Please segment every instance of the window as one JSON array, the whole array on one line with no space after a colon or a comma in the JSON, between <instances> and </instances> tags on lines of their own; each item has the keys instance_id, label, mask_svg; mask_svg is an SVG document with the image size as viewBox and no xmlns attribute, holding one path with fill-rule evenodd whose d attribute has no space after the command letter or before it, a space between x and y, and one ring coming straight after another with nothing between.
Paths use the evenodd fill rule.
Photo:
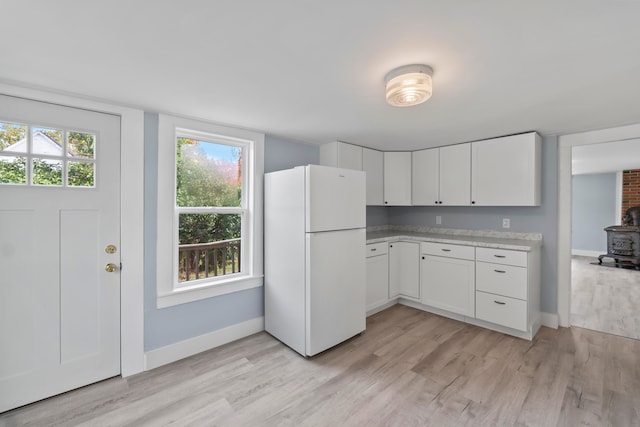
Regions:
<instances>
[{"instance_id":1,"label":"window","mask_svg":"<svg viewBox=\"0 0 640 427\"><path fill-rule=\"evenodd\" d=\"M157 261L158 283L158 306L162 307L228 293L262 285L262 159L264 136L256 133L197 121L161 115L159 123L158 182L158 248Z\"/></svg>"},{"instance_id":2,"label":"window","mask_svg":"<svg viewBox=\"0 0 640 427\"><path fill-rule=\"evenodd\" d=\"M57 129L24 124L5 122L0 122L0 184L7 185L25 185L30 186L91 188L95 187L95 153L96 135L69 129Z\"/></svg>"}]
</instances>

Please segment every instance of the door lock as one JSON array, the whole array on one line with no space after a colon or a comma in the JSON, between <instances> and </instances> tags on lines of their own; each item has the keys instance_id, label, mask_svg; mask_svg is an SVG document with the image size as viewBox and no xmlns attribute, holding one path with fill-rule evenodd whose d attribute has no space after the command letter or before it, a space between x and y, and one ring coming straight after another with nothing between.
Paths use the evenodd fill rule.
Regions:
<instances>
[{"instance_id":1,"label":"door lock","mask_svg":"<svg viewBox=\"0 0 640 427\"><path fill-rule=\"evenodd\" d=\"M112 254L116 252L117 250L116 246L111 244L106 246L105 251L108 254Z\"/></svg>"}]
</instances>

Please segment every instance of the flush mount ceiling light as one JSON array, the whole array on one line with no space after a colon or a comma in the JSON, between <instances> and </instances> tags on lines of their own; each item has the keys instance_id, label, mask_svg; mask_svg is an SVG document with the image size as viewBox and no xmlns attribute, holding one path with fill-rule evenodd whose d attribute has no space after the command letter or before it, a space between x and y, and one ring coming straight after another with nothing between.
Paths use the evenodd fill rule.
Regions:
<instances>
[{"instance_id":1,"label":"flush mount ceiling light","mask_svg":"<svg viewBox=\"0 0 640 427\"><path fill-rule=\"evenodd\" d=\"M393 70L387 74L385 78L386 88L386 97L387 103L393 106L402 107L412 106L420 104L424 102L430 98L432 94L432 77L433 71L430 66L416 64L399 67Z\"/></svg>"}]
</instances>

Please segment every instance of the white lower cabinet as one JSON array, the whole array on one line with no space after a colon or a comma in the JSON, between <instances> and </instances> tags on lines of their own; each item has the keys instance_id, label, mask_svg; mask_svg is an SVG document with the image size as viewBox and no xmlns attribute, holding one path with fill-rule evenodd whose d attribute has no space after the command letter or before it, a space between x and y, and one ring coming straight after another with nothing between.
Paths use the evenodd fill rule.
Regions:
<instances>
[{"instance_id":1,"label":"white lower cabinet","mask_svg":"<svg viewBox=\"0 0 640 427\"><path fill-rule=\"evenodd\" d=\"M420 244L416 242L397 241L389 244L389 300L400 296L405 297L419 301L420 297L420 267L419 262Z\"/></svg>"},{"instance_id":2,"label":"white lower cabinet","mask_svg":"<svg viewBox=\"0 0 640 427\"><path fill-rule=\"evenodd\" d=\"M421 302L426 305L469 317L475 317L475 269L474 252L475 248L467 246L432 243L422 243L421 269L420 273L421 293Z\"/></svg>"},{"instance_id":3,"label":"white lower cabinet","mask_svg":"<svg viewBox=\"0 0 640 427\"><path fill-rule=\"evenodd\" d=\"M540 326L539 289L540 277L539 250L528 252L487 248L476 248L476 315L477 319L520 331L530 333L532 337Z\"/></svg>"},{"instance_id":4,"label":"white lower cabinet","mask_svg":"<svg viewBox=\"0 0 640 427\"><path fill-rule=\"evenodd\" d=\"M367 312L382 306L389 301L388 296L389 285L388 274L389 270L388 251L387 253L388 244L384 242L382 243L368 244L366 248L366 278L367 282L366 289L366 308Z\"/></svg>"},{"instance_id":5,"label":"white lower cabinet","mask_svg":"<svg viewBox=\"0 0 640 427\"><path fill-rule=\"evenodd\" d=\"M541 322L540 303L540 248L534 247L530 251L501 249L435 242L394 241L367 245L367 288L366 305L368 313L382 307L399 298L400 303L438 314L451 316L460 320L531 340L538 330Z\"/></svg>"}]
</instances>

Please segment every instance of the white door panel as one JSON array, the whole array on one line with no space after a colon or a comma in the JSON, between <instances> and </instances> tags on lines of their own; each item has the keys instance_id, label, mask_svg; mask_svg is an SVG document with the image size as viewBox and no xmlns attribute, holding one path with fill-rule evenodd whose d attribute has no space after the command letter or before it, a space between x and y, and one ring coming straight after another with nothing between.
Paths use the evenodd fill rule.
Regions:
<instances>
[{"instance_id":1,"label":"white door panel","mask_svg":"<svg viewBox=\"0 0 640 427\"><path fill-rule=\"evenodd\" d=\"M93 162L95 187L35 186L26 184L12 185L0 184L0 343L0 412L120 374L120 269L112 273L105 272L106 263L120 264L120 120L116 116L12 97L0 95L0 123L14 123L89 133L96 136ZM112 243L118 250L113 254L105 253L105 247ZM76 162L81 160L68 154L66 160ZM59 156L65 155L61 146Z\"/></svg>"},{"instance_id":2,"label":"white door panel","mask_svg":"<svg viewBox=\"0 0 640 427\"><path fill-rule=\"evenodd\" d=\"M365 292L366 271L365 266L365 229L316 233L307 233L307 307L306 314L307 318L306 351L307 355L315 355L363 331L366 327Z\"/></svg>"},{"instance_id":3,"label":"white door panel","mask_svg":"<svg viewBox=\"0 0 640 427\"><path fill-rule=\"evenodd\" d=\"M349 229L366 227L366 174L361 171L334 168L324 166L310 165L307 170L306 183L307 187L306 214L306 232L312 232Z\"/></svg>"}]
</instances>

